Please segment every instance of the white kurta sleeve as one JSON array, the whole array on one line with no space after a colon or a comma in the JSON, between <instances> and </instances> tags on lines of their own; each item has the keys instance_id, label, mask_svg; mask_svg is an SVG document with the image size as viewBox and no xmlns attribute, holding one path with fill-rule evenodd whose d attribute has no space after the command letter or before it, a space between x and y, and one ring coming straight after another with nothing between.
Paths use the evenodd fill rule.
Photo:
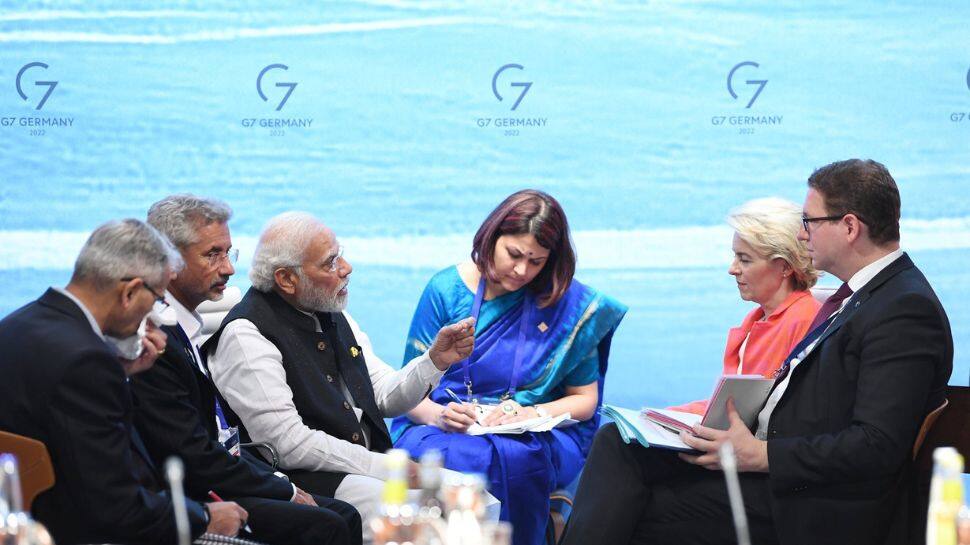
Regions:
<instances>
[{"instance_id":1,"label":"white kurta sleeve","mask_svg":"<svg viewBox=\"0 0 970 545\"><path fill-rule=\"evenodd\" d=\"M281 354L275 345L264 337L253 323L244 319L233 320L226 326L208 363L212 378L220 392L243 422L253 441L272 443L279 451L281 467L288 469L323 470L371 476L382 479L387 478L384 462L385 454L372 452L362 446L335 437L305 425L294 404L292 391L287 382Z\"/></svg>"},{"instance_id":2,"label":"white kurta sleeve","mask_svg":"<svg viewBox=\"0 0 970 545\"><path fill-rule=\"evenodd\" d=\"M364 356L373 388L376 402L383 415L388 418L399 416L414 408L439 382L444 373L436 368L427 352L414 358L400 370L393 369L375 354L369 338L348 313L343 313L348 322Z\"/></svg>"}]
</instances>

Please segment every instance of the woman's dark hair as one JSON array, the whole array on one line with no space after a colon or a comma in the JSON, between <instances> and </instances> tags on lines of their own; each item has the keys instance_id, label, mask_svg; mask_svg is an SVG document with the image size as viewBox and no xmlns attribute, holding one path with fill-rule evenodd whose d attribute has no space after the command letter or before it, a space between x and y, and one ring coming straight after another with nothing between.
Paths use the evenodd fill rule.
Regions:
<instances>
[{"instance_id":1,"label":"woman's dark hair","mask_svg":"<svg viewBox=\"0 0 970 545\"><path fill-rule=\"evenodd\" d=\"M489 214L476 233L473 242L472 259L482 273L490 280L495 281L494 254L497 240L500 236L531 234L542 247L550 251L549 257L539 273L527 287L536 294L540 307L546 307L559 301L570 285L575 269L576 258L566 217L560 205L552 196L537 190L523 190L510 195Z\"/></svg>"}]
</instances>

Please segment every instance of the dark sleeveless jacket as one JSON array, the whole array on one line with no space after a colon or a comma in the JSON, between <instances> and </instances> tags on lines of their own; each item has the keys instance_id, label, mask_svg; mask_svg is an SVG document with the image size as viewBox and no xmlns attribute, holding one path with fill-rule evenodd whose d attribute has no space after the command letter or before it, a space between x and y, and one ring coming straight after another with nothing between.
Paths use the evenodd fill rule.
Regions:
<instances>
[{"instance_id":1,"label":"dark sleeveless jacket","mask_svg":"<svg viewBox=\"0 0 970 545\"><path fill-rule=\"evenodd\" d=\"M323 332L316 332L313 319L294 308L274 291L265 293L251 287L243 298L228 314L217 331L206 343L206 348L210 353L214 349L226 326L236 319L246 319L253 323L264 337L275 345L282 355L287 384L292 391L294 404L305 425L345 441L364 445L363 429L341 390L337 377L342 377L356 404L363 412L362 421L371 431L370 450L384 453L392 444L383 417L377 406L363 354L348 322L342 313L315 313ZM230 424L239 426L243 441L251 440L243 424L230 406L224 404Z\"/></svg>"}]
</instances>

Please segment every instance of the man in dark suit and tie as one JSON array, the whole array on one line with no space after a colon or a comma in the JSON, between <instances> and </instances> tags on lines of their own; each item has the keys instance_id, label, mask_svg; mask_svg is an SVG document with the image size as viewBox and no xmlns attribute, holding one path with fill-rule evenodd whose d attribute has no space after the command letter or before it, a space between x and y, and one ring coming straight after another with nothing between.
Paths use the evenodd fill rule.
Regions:
<instances>
[{"instance_id":1,"label":"man in dark suit and tie","mask_svg":"<svg viewBox=\"0 0 970 545\"><path fill-rule=\"evenodd\" d=\"M151 544L172 544L177 540L173 503L165 493L159 471L132 426L132 405L126 376L148 368L165 347L164 335L152 329L142 341L142 354L126 354L134 359L122 360L107 342L110 338L131 339L159 296L164 292L179 257L166 239L150 226L131 219L106 223L94 231L79 253L71 280L65 289L51 288L38 299L7 316L0 325L0 429L42 441L50 453L56 480L54 487L36 497L32 511L36 518L46 525L58 544L103 542ZM233 502L202 505L189 500L187 507L192 536L206 531L234 537L245 520L246 512Z\"/></svg>"},{"instance_id":2,"label":"man in dark suit and tie","mask_svg":"<svg viewBox=\"0 0 970 545\"><path fill-rule=\"evenodd\" d=\"M148 212L148 222L169 238L181 254L184 265L169 285L166 300L174 310L179 323L161 328L168 336L168 349L151 370L137 376L132 380L137 403L136 426L153 456L158 460L174 455L184 459L186 470L186 490L189 497L204 498L212 491L218 496L235 500L249 512L248 523L254 538L266 543L284 545L361 544L361 518L351 505L329 498L311 496L276 474L268 464L244 451L238 456L231 454L220 441L220 430L226 429L224 417L198 346L201 342L202 321L196 309L203 301L220 299L234 268L237 250L233 250L228 225L232 210L220 201L188 195L173 195L154 204Z\"/></svg>"},{"instance_id":3,"label":"man in dark suit and tie","mask_svg":"<svg viewBox=\"0 0 970 545\"><path fill-rule=\"evenodd\" d=\"M561 544L736 543L718 450L726 440L734 446L753 543L812 544L876 544L900 542L908 533L899 530L913 444L924 417L942 404L952 368L952 338L946 314L927 280L899 246L900 197L894 180L884 166L874 161L853 159L824 166L810 176L800 239L805 242L817 269L827 271L844 283L820 310L816 326L787 357L753 433L733 412L731 426L725 431L695 426L695 435L682 434L682 439L701 454L694 456L624 444L613 424L597 433L576 497L576 504Z\"/></svg>"}]
</instances>

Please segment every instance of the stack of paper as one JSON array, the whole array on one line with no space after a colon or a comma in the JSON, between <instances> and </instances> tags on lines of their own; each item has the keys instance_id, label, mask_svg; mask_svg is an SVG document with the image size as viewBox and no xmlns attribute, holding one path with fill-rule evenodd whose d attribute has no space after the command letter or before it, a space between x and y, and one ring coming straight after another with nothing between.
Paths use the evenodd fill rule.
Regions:
<instances>
[{"instance_id":1,"label":"stack of paper","mask_svg":"<svg viewBox=\"0 0 970 545\"><path fill-rule=\"evenodd\" d=\"M657 447L686 452L695 452L681 440L678 434L656 423L649 420L638 411L604 404L601 410L602 414L610 418L615 422L623 440L628 444L634 441L646 447ZM698 423L701 416L688 413L678 413L679 418L687 414L687 418L694 417Z\"/></svg>"},{"instance_id":2,"label":"stack of paper","mask_svg":"<svg viewBox=\"0 0 970 545\"><path fill-rule=\"evenodd\" d=\"M549 431L555 428L566 427L577 423L578 421L571 419L571 414L567 413L556 416L539 417L508 424L489 426L482 426L481 422L484 418L494 407L482 405L478 417L478 422L469 427L466 433L470 435L497 434L521 434L527 432L538 432Z\"/></svg>"},{"instance_id":3,"label":"stack of paper","mask_svg":"<svg viewBox=\"0 0 970 545\"><path fill-rule=\"evenodd\" d=\"M773 386L775 380L756 375L728 375L720 378L704 416L678 411L646 407L639 411L604 404L600 413L614 420L624 441L628 443L635 441L647 447L651 446L683 451L693 451L678 437L681 431L690 433L694 425L699 423L710 428L725 430L730 426L727 405L729 400L733 400L736 411L749 430L757 423L757 417Z\"/></svg>"}]
</instances>

